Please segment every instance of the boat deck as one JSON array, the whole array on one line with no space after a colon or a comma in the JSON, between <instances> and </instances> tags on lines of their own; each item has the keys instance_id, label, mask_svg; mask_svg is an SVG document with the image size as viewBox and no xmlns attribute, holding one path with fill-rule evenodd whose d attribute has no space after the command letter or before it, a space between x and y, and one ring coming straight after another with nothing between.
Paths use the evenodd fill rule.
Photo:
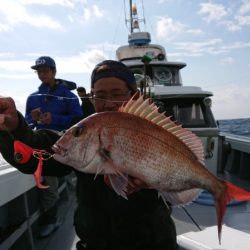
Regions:
<instances>
[{"instance_id":1,"label":"boat deck","mask_svg":"<svg viewBox=\"0 0 250 250\"><path fill-rule=\"evenodd\" d=\"M60 204L58 213L58 217L62 224L51 236L43 239L38 238L35 234L37 233L33 231L34 246L34 250L55 250L59 249L68 250L75 250L76 248L76 242L79 240L75 233L73 225L74 209L75 211L76 202L75 191L71 190L66 200L65 198Z\"/></svg>"},{"instance_id":2,"label":"boat deck","mask_svg":"<svg viewBox=\"0 0 250 250\"><path fill-rule=\"evenodd\" d=\"M75 246L78 239L74 231L73 222L73 216L76 201L74 191L71 191L68 199L62 202L60 207L59 216L62 221L61 227L49 237L44 239L39 239L34 236L34 250L52 250L58 249L71 250L75 250ZM189 232L197 232L211 226L217 225L215 206L199 204L194 202L184 207L174 207L172 215L176 225L177 233L179 235ZM242 231L250 234L250 202L245 202L235 205L228 206L224 221L225 225ZM238 185L250 191L250 182L248 181L241 180L237 177L230 175L223 176ZM217 240L217 233L211 236ZM187 248L180 247L180 250L183 250ZM223 239L223 228L222 230L222 241Z\"/></svg>"}]
</instances>

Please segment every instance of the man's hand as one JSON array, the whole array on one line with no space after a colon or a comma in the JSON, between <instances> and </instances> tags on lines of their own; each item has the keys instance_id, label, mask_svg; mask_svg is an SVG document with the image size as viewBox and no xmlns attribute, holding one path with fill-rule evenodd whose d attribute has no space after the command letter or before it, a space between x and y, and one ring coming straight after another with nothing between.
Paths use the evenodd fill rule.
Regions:
<instances>
[{"instance_id":1,"label":"man's hand","mask_svg":"<svg viewBox=\"0 0 250 250\"><path fill-rule=\"evenodd\" d=\"M5 131L11 131L15 130L18 126L18 121L19 123L18 116L14 100L12 98L8 97L4 97L0 96L0 130Z\"/></svg>"},{"instance_id":2,"label":"man's hand","mask_svg":"<svg viewBox=\"0 0 250 250\"><path fill-rule=\"evenodd\" d=\"M127 187L127 193L128 195L141 190L142 189L151 189L151 187L146 184L146 183L139 179L135 178L129 176L129 182L130 182Z\"/></svg>"},{"instance_id":3,"label":"man's hand","mask_svg":"<svg viewBox=\"0 0 250 250\"><path fill-rule=\"evenodd\" d=\"M50 112L42 113L40 109L41 108L36 108L32 110L31 109L31 114L32 120L33 120L41 124L51 124L52 122L52 116Z\"/></svg>"},{"instance_id":4,"label":"man's hand","mask_svg":"<svg viewBox=\"0 0 250 250\"><path fill-rule=\"evenodd\" d=\"M40 108L38 108L31 110L31 114L30 112L33 121L37 121L35 122L39 121L41 115L41 111Z\"/></svg>"},{"instance_id":5,"label":"man's hand","mask_svg":"<svg viewBox=\"0 0 250 250\"><path fill-rule=\"evenodd\" d=\"M40 117L39 121L43 124L51 124L52 122L52 116L50 112L45 112L47 113L43 113Z\"/></svg>"}]
</instances>

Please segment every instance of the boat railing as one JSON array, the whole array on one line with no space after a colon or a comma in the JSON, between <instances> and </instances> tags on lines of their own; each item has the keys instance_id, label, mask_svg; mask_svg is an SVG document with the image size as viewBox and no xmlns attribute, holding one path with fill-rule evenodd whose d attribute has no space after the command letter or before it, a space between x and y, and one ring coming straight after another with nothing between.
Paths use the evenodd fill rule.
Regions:
<instances>
[{"instance_id":1,"label":"boat railing","mask_svg":"<svg viewBox=\"0 0 250 250\"><path fill-rule=\"evenodd\" d=\"M40 216L39 195L35 183L33 175L29 175L23 174L7 163L1 160L0 171L0 250L12 249L13 246L18 242L26 242L26 246L29 245L29 249L34 250L34 244L32 228ZM61 177L59 180L60 185L59 190L59 194L66 192L67 196L67 181Z\"/></svg>"},{"instance_id":2,"label":"boat railing","mask_svg":"<svg viewBox=\"0 0 250 250\"><path fill-rule=\"evenodd\" d=\"M250 163L249 165L250 159L250 137L243 136L220 132L219 136L220 136L222 143L222 153L221 151L222 158L221 171L226 171L232 174L235 174L239 176L239 178L243 179L250 180Z\"/></svg>"}]
</instances>

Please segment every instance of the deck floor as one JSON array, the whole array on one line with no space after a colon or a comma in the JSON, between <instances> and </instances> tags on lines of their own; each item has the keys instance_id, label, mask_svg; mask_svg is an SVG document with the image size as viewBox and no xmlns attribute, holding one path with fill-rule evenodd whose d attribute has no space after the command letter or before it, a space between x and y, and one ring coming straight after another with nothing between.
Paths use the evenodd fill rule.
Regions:
<instances>
[{"instance_id":1,"label":"deck floor","mask_svg":"<svg viewBox=\"0 0 250 250\"><path fill-rule=\"evenodd\" d=\"M34 246L35 250L55 250L59 249L68 250L75 250L76 248L75 246L77 241L79 240L75 233L73 224L73 220L76 203L75 191L74 190L69 192L69 195L67 199L62 202L61 203L59 207L58 216L59 219L62 223L62 225L49 237L42 239L39 238L34 235Z\"/></svg>"}]
</instances>

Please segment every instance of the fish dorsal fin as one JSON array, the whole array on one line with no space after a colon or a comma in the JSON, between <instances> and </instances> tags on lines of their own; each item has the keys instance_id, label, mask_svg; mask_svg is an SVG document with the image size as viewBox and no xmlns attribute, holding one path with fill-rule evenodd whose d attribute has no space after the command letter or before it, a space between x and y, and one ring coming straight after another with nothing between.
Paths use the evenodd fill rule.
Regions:
<instances>
[{"instance_id":1,"label":"fish dorsal fin","mask_svg":"<svg viewBox=\"0 0 250 250\"><path fill-rule=\"evenodd\" d=\"M171 120L171 116L166 116L165 113L161 113L158 111L159 107L157 107L154 103L150 103L150 99L144 100L142 95L135 101L133 96L127 103L123 105L119 108L119 112L129 113L140 117L152 122L162 127L172 134L178 138L188 147L189 147L196 156L200 162L204 162L204 151L202 143L200 139L194 133L187 129L182 127L183 126L177 124Z\"/></svg>"}]
</instances>

